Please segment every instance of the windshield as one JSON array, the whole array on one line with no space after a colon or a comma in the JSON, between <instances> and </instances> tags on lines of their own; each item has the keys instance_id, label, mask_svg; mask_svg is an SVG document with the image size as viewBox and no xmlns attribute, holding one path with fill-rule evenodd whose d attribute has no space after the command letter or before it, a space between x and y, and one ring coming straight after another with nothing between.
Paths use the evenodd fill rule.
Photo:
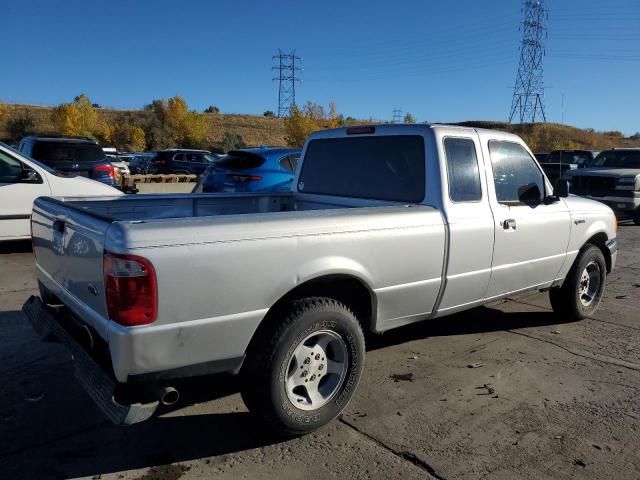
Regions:
<instances>
[{"instance_id":1,"label":"windshield","mask_svg":"<svg viewBox=\"0 0 640 480\"><path fill-rule=\"evenodd\" d=\"M72 162L79 163L99 161L106 158L104 153L98 145L93 143L80 143L56 141L38 141L33 148L33 156L42 161L54 163L57 162Z\"/></svg>"},{"instance_id":2,"label":"windshield","mask_svg":"<svg viewBox=\"0 0 640 480\"><path fill-rule=\"evenodd\" d=\"M613 150L609 151L601 152L589 166L592 167L621 168L640 168L640 150Z\"/></svg>"}]
</instances>

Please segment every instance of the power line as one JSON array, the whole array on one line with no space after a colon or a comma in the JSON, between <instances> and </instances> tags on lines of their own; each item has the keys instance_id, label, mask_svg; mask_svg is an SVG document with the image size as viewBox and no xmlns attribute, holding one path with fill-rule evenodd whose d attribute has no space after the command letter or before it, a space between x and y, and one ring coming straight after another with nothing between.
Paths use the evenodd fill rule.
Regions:
<instances>
[{"instance_id":1,"label":"power line","mask_svg":"<svg viewBox=\"0 0 640 480\"><path fill-rule=\"evenodd\" d=\"M509 118L509 124L515 119L522 123L534 123L541 118L545 123L543 72L545 21L547 17L547 11L544 5L544 0L525 0L524 6L523 36L520 51L520 57Z\"/></svg>"},{"instance_id":2,"label":"power line","mask_svg":"<svg viewBox=\"0 0 640 480\"><path fill-rule=\"evenodd\" d=\"M392 112L393 116L392 119L393 117L392 123L396 124L397 123L402 123L403 119L403 110L399 108L395 108Z\"/></svg>"},{"instance_id":3,"label":"power line","mask_svg":"<svg viewBox=\"0 0 640 480\"><path fill-rule=\"evenodd\" d=\"M302 59L295 54L295 50L289 53L284 53L279 48L278 54L273 56L272 59L278 61L276 65L271 68L276 71L279 75L272 80L278 80L279 84L278 95L278 106L277 117L289 116L291 112L291 108L296 106L295 97L295 88L296 82L302 81L296 77L296 73L303 71L298 65Z\"/></svg>"}]
</instances>

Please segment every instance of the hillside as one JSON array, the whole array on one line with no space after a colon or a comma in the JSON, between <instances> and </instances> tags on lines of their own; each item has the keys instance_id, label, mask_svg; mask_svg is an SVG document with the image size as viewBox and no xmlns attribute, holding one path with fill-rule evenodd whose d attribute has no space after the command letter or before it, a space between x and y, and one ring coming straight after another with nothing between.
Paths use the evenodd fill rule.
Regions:
<instances>
[{"instance_id":1,"label":"hillside","mask_svg":"<svg viewBox=\"0 0 640 480\"><path fill-rule=\"evenodd\" d=\"M636 134L630 138L626 138L619 132L597 132L591 129L579 129L571 126L552 123L542 124L523 124L511 125L505 122L489 121L465 121L456 124L481 128L492 128L515 133L521 136L534 151L548 151L561 148L581 148L599 150L615 147L640 147L640 136ZM202 113L206 120L206 138L209 148L219 148L225 133L239 134L248 146L262 145L285 145L287 133L283 119L253 115ZM16 142L20 139L15 137L15 130L9 127L12 120L27 118L32 119L31 127L36 133L51 134L57 133L51 118L53 107L29 105L6 105L4 113L0 119L0 139L11 142ZM97 109L98 120L105 123L142 125L144 120L143 110L127 110Z\"/></svg>"}]
</instances>

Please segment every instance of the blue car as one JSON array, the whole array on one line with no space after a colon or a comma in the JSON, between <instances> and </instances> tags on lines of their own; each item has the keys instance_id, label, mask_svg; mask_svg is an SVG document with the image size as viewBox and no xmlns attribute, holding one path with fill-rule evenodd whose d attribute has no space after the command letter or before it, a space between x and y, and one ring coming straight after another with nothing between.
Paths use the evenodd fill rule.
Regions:
<instances>
[{"instance_id":1,"label":"blue car","mask_svg":"<svg viewBox=\"0 0 640 480\"><path fill-rule=\"evenodd\" d=\"M205 172L202 179L193 191L197 192L274 192L290 190L299 157L302 150L280 147L259 147L232 151L209 167Z\"/></svg>"}]
</instances>

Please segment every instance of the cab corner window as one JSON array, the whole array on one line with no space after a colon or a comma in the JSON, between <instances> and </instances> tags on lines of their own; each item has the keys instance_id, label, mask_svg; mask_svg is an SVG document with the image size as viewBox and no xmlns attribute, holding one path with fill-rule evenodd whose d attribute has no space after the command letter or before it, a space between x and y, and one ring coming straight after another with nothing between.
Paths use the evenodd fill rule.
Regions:
<instances>
[{"instance_id":1,"label":"cab corner window","mask_svg":"<svg viewBox=\"0 0 640 480\"><path fill-rule=\"evenodd\" d=\"M522 146L514 142L493 140L489 142L489 149L491 158L497 202L511 205L526 204L534 204L541 201L545 192L543 175L530 155Z\"/></svg>"},{"instance_id":2,"label":"cab corner window","mask_svg":"<svg viewBox=\"0 0 640 480\"><path fill-rule=\"evenodd\" d=\"M456 202L462 202L477 201L482 198L482 194L476 150L473 140L466 138L455 138L451 137L444 140L444 146L447 166L449 194L451 201Z\"/></svg>"}]
</instances>

